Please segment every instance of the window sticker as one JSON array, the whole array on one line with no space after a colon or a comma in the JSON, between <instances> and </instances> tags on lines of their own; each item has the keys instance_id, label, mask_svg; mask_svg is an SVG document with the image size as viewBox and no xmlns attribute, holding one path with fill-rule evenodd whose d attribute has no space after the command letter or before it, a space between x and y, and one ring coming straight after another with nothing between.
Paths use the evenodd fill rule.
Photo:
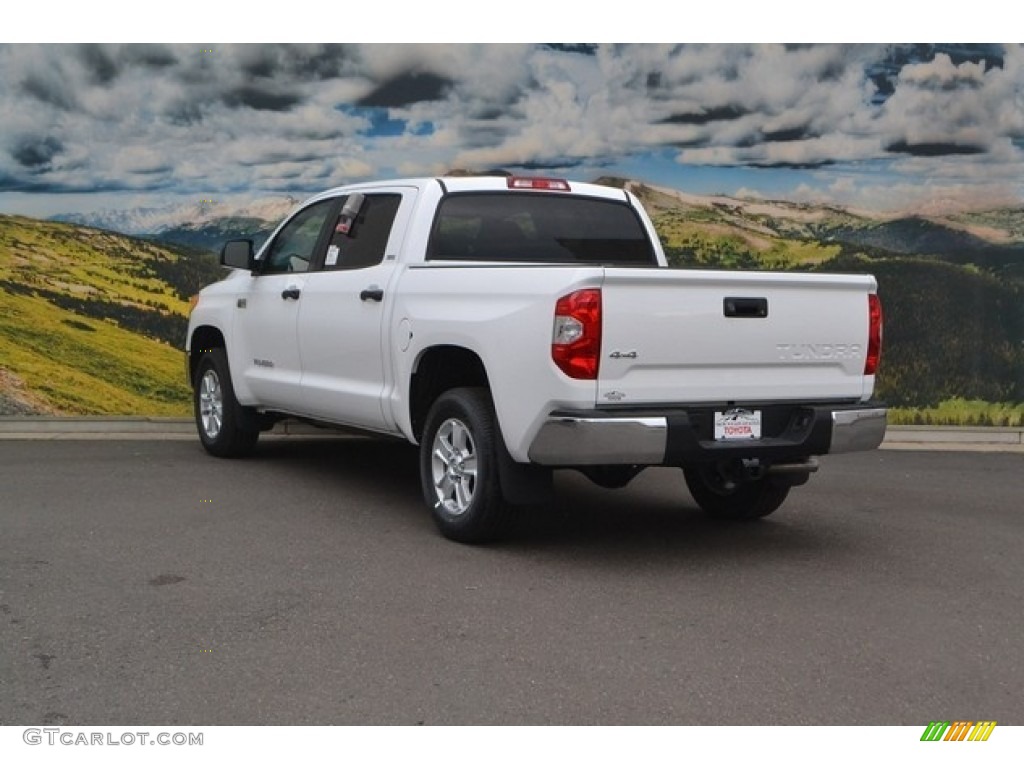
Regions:
<instances>
[{"instance_id":1,"label":"window sticker","mask_svg":"<svg viewBox=\"0 0 1024 768\"><path fill-rule=\"evenodd\" d=\"M326 258L326 266L333 266L337 264L340 248L336 245L330 245L327 251Z\"/></svg>"}]
</instances>

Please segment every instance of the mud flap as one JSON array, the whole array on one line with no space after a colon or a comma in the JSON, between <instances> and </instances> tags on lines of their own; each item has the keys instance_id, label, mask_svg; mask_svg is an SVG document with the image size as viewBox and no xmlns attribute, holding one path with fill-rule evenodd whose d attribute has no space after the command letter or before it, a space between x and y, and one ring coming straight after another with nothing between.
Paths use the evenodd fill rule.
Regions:
<instances>
[{"instance_id":1,"label":"mud flap","mask_svg":"<svg viewBox=\"0 0 1024 768\"><path fill-rule=\"evenodd\" d=\"M552 469L538 465L518 463L512 459L498 430L497 451L500 486L505 501L512 505L521 506L541 505L550 501L553 495Z\"/></svg>"}]
</instances>

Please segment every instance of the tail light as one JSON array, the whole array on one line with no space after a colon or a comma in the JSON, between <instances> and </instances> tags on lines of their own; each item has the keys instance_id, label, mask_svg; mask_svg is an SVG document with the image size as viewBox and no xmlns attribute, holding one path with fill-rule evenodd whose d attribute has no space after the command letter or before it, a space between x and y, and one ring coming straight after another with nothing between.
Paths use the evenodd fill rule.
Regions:
<instances>
[{"instance_id":1,"label":"tail light","mask_svg":"<svg viewBox=\"0 0 1024 768\"><path fill-rule=\"evenodd\" d=\"M879 298L876 294L869 294L868 301L869 328L867 353L864 371L864 375L875 375L880 359L883 317L881 304Z\"/></svg>"},{"instance_id":2,"label":"tail light","mask_svg":"<svg viewBox=\"0 0 1024 768\"><path fill-rule=\"evenodd\" d=\"M601 340L601 289L583 289L559 298L556 304L553 328L551 353L553 361L566 375L574 379L595 380L599 372Z\"/></svg>"}]
</instances>

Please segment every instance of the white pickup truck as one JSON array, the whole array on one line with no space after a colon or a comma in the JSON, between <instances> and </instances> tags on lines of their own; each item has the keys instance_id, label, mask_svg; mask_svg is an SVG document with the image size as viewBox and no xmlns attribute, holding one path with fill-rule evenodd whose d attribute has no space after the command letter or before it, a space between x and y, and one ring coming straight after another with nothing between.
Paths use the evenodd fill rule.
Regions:
<instances>
[{"instance_id":1,"label":"white pickup truck","mask_svg":"<svg viewBox=\"0 0 1024 768\"><path fill-rule=\"evenodd\" d=\"M299 205L255 255L248 239L226 243L220 259L234 271L198 294L190 318L185 350L199 436L207 451L218 456L240 456L254 449L259 433L284 416L398 437L419 445L422 493L443 535L472 543L499 536L516 505L540 501L550 490L552 469L574 468L605 487L622 487L648 466L680 466L695 502L713 516L744 520L771 514L817 467L815 455L875 449L885 436L886 409L871 400L881 341L881 310L872 276L670 270L652 223L633 194L620 189L547 178L498 176L399 180L334 188Z\"/></svg>"}]
</instances>

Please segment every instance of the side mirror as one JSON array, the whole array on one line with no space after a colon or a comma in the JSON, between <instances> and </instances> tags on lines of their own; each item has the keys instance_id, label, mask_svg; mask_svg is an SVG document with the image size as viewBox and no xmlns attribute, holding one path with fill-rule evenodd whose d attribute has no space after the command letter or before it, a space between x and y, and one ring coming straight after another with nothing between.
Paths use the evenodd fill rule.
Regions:
<instances>
[{"instance_id":1,"label":"side mirror","mask_svg":"<svg viewBox=\"0 0 1024 768\"><path fill-rule=\"evenodd\" d=\"M253 258L254 254L253 243L252 239L237 239L226 242L221 250L220 259L220 263L224 266L240 269L253 270Z\"/></svg>"}]
</instances>

